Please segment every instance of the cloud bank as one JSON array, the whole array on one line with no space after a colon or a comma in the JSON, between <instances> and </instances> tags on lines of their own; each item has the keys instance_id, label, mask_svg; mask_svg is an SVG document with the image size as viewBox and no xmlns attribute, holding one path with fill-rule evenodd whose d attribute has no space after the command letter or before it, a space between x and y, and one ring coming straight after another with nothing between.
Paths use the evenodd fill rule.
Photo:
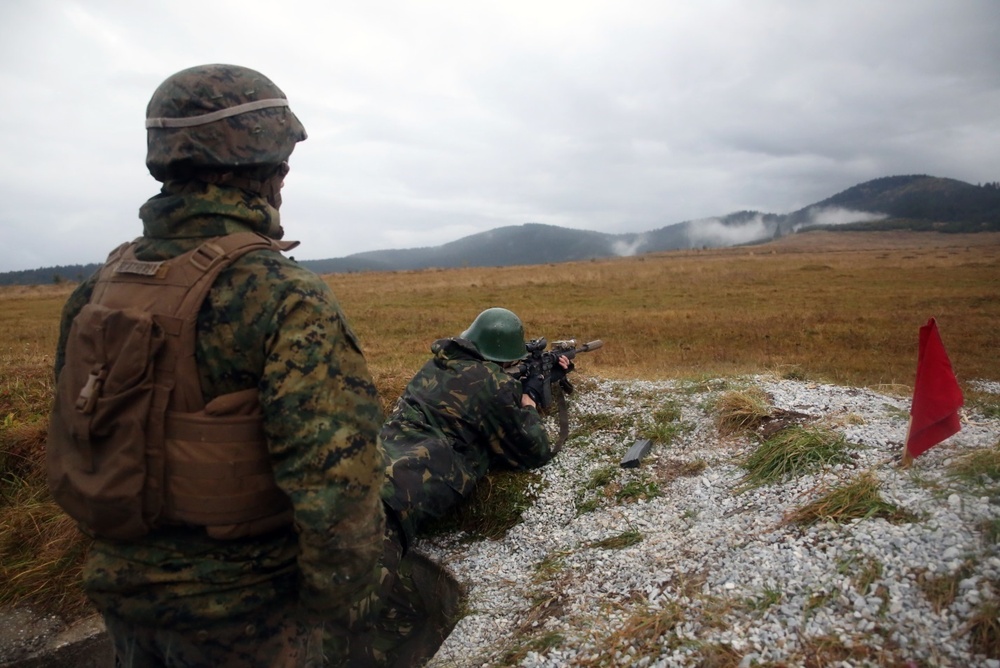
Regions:
<instances>
[{"instance_id":1,"label":"cloud bank","mask_svg":"<svg viewBox=\"0 0 1000 668\"><path fill-rule=\"evenodd\" d=\"M113 0L15 0L0 4L0 84L6 98L0 136L0 225L8 237L0 247L0 271L100 261L113 245L142 233L136 211L159 187L145 171L144 109L153 90L171 73L199 63L230 62L258 69L281 86L310 134L291 157L281 216L289 237L303 241L295 257L317 259L390 248L435 245L485 230L529 221L611 233L636 233L743 210L789 213L871 178L916 172L976 182L1000 180L996 155L1000 155L1000 5L994 0L812 3L795 0L664 2L649 0L511 0L496 4L458 0L266 3L256 0L118 2ZM735 234L706 226L700 235Z\"/></svg>"}]
</instances>

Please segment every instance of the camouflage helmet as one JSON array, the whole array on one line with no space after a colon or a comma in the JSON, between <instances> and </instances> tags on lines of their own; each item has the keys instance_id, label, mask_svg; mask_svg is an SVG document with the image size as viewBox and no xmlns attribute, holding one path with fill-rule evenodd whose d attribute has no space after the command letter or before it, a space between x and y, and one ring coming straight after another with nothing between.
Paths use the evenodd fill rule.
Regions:
<instances>
[{"instance_id":1,"label":"camouflage helmet","mask_svg":"<svg viewBox=\"0 0 1000 668\"><path fill-rule=\"evenodd\" d=\"M210 64L185 69L167 78L154 92L146 109L147 151L146 164L153 177L160 181L176 178L178 174L201 168L238 168L278 165L287 160L296 143L306 138L306 130L289 108L285 94L265 76L251 69L234 65Z\"/></svg>"},{"instance_id":2,"label":"camouflage helmet","mask_svg":"<svg viewBox=\"0 0 1000 668\"><path fill-rule=\"evenodd\" d=\"M504 308L494 307L481 312L466 331L460 337L472 342L485 359L497 362L509 362L521 359L527 354L525 345L523 324L516 314Z\"/></svg>"}]
</instances>

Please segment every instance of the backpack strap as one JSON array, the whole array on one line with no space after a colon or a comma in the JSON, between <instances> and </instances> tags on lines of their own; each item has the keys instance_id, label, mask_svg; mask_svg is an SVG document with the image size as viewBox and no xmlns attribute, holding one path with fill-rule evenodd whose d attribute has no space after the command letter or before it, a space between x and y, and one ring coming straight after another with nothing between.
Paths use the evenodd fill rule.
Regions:
<instances>
[{"instance_id":1,"label":"backpack strap","mask_svg":"<svg viewBox=\"0 0 1000 668\"><path fill-rule=\"evenodd\" d=\"M174 279L191 286L173 314L174 323L161 322L161 326L175 331L178 337L176 350L177 366L165 365L174 370L172 382L174 389L170 403L171 409L188 412L200 410L204 405L196 359L197 318L202 305L219 274L239 258L250 252L261 250L287 251L297 246L297 241L281 242L257 233L245 232L214 238L205 242L189 254L189 258L171 269L175 274Z\"/></svg>"}]
</instances>

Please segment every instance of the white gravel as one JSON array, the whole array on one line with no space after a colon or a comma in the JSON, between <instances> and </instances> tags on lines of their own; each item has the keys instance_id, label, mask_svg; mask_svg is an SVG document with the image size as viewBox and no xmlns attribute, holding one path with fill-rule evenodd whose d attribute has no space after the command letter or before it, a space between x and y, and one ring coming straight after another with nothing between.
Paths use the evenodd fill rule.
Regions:
<instances>
[{"instance_id":1,"label":"white gravel","mask_svg":"<svg viewBox=\"0 0 1000 668\"><path fill-rule=\"evenodd\" d=\"M961 455L1000 443L1000 420L965 410L961 432L917 459L909 472L897 466L907 428L909 398L860 389L761 376L699 383L586 381L570 405L571 427L606 415L612 425L572 439L554 461L539 471L544 478L534 505L502 540L470 542L453 535L420 541L417 549L444 563L468 591L467 612L430 663L431 667L620 665L661 666L736 665L829 665L1000 666L1000 660L972 653L966 622L985 604L997 605L1000 594L1000 550L982 532L983 523L1000 519L998 487L970 485L948 476L948 465ZM720 438L709 402L721 392L755 385L767 391L775 408L807 414L857 445L852 463L782 483L735 494L743 470L736 463L756 446L752 436ZM634 503L604 498L596 511L578 513L575 502L585 493L592 471L617 465L658 406L679 405L685 430L666 445L657 443L638 469L615 469L615 483L656 481L661 495ZM900 523L871 519L803 528L781 522L785 513L813 500L823 491L867 471L876 474L883 499L915 514L915 521ZM953 601L936 611L919 582L962 572ZM628 548L602 549L593 542L637 531L642 539ZM700 462L706 466L692 475L676 475L680 466ZM979 392L1000 391L998 382L976 381ZM661 627L644 633L634 623L658 621ZM870 585L861 584L865 567L871 569Z\"/></svg>"}]
</instances>

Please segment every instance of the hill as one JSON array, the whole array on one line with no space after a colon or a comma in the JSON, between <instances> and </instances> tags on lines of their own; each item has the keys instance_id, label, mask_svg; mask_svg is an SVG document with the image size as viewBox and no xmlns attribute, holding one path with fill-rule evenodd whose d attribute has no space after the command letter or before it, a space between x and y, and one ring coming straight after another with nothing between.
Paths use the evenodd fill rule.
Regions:
<instances>
[{"instance_id":1,"label":"hill","mask_svg":"<svg viewBox=\"0 0 1000 668\"><path fill-rule=\"evenodd\" d=\"M903 229L966 232L1000 230L1000 183L975 186L959 180L920 175L886 177L866 182L787 215L744 210L719 217L678 223L642 233L609 234L530 223L494 229L436 247L366 252L333 259L301 262L318 273L342 273L359 271L408 270L437 267L530 265L632 255L682 249L721 247L765 242L786 235L810 229Z\"/></svg>"},{"instance_id":2,"label":"hill","mask_svg":"<svg viewBox=\"0 0 1000 668\"><path fill-rule=\"evenodd\" d=\"M759 243L814 228L866 230L906 229L951 232L1000 231L1000 182L977 186L953 179L921 175L883 177L862 183L814 204L784 215L745 210L718 217L681 222L641 233L612 234L531 223L498 228L434 247L372 251L329 259L300 261L302 265L320 274L422 269L432 267L474 267L532 265L634 255L680 249L723 247ZM0 273L0 285L51 284L66 280L77 281L89 276L99 265L89 264Z\"/></svg>"}]
</instances>

